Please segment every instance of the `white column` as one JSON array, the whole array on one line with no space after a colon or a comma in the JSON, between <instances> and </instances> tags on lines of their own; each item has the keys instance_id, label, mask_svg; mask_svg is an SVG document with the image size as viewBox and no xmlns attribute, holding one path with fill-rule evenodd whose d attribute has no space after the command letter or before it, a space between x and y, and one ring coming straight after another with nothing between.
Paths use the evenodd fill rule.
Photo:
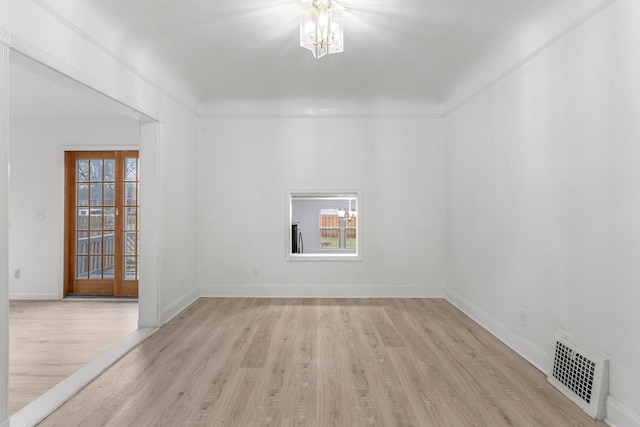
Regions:
<instances>
[{"instance_id":1,"label":"white column","mask_svg":"<svg viewBox=\"0 0 640 427\"><path fill-rule=\"evenodd\" d=\"M161 229L162 211L160 207L160 153L161 125L157 122L141 124L140 165L140 181L141 185L139 207L140 205L140 231L139 286L139 327L156 327L161 325L162 289L162 242Z\"/></svg>"},{"instance_id":2,"label":"white column","mask_svg":"<svg viewBox=\"0 0 640 427\"><path fill-rule=\"evenodd\" d=\"M9 346L9 312L8 293L9 271L8 261L9 257L8 228L9 228L8 213L9 167L9 58L10 33L7 29L0 27L0 425L8 424L8 380L9 368L8 364Z\"/></svg>"}]
</instances>

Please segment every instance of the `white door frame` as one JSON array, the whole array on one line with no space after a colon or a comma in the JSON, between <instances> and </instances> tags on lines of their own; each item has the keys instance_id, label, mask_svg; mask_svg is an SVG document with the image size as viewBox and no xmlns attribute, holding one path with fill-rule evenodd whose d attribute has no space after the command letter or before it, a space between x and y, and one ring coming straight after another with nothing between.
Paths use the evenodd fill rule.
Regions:
<instances>
[{"instance_id":1,"label":"white door frame","mask_svg":"<svg viewBox=\"0 0 640 427\"><path fill-rule=\"evenodd\" d=\"M9 305L8 301L9 275L9 248L8 235L9 230L8 211L9 169L9 131L8 127L9 109L9 67L10 33L4 28L0 26L0 326L0 365L0 427L8 425L8 385L9 367L8 363L9 353Z\"/></svg>"}]
</instances>

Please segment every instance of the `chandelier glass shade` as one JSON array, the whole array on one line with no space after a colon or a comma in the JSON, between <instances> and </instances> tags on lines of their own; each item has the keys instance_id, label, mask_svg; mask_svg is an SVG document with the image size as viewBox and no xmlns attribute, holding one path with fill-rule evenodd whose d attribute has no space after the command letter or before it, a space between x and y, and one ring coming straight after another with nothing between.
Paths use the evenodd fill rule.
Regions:
<instances>
[{"instance_id":1,"label":"chandelier glass shade","mask_svg":"<svg viewBox=\"0 0 640 427\"><path fill-rule=\"evenodd\" d=\"M300 14L300 45L305 48L311 50L315 58L320 58L328 54L343 52L343 29L342 10L336 3L331 0L312 0L310 4L303 7Z\"/></svg>"}]
</instances>

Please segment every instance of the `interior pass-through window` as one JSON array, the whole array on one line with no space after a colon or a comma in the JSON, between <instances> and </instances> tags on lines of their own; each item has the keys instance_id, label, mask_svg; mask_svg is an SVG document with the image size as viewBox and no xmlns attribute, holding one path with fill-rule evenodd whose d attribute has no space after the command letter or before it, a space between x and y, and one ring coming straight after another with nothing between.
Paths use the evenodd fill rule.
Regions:
<instances>
[{"instance_id":1,"label":"interior pass-through window","mask_svg":"<svg viewBox=\"0 0 640 427\"><path fill-rule=\"evenodd\" d=\"M287 195L289 218L287 243L287 260L361 260L361 203L358 191L338 192L323 191L301 192L290 191Z\"/></svg>"}]
</instances>

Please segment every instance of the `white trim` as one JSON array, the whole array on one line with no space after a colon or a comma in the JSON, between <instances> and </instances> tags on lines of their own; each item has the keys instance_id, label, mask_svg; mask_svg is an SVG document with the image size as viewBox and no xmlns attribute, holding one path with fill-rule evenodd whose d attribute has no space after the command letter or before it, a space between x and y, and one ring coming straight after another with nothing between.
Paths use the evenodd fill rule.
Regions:
<instances>
[{"instance_id":1,"label":"white trim","mask_svg":"<svg viewBox=\"0 0 640 427\"><path fill-rule=\"evenodd\" d=\"M201 295L201 291L199 287L195 287L197 288L192 289L189 293L168 305L162 312L162 326L168 322L176 316L186 308L198 300Z\"/></svg>"},{"instance_id":2,"label":"white trim","mask_svg":"<svg viewBox=\"0 0 640 427\"><path fill-rule=\"evenodd\" d=\"M4 422L8 417L8 402L9 389L8 385L9 369L9 306L8 302L9 284L9 213L8 208L9 170L9 73L11 33L0 25L0 326L0 421Z\"/></svg>"},{"instance_id":3,"label":"white trim","mask_svg":"<svg viewBox=\"0 0 640 427\"><path fill-rule=\"evenodd\" d=\"M301 298L443 298L443 288L438 285L364 285L342 284L285 284L281 285L267 284L222 284L218 285L200 285L200 297L252 297Z\"/></svg>"},{"instance_id":4,"label":"white trim","mask_svg":"<svg viewBox=\"0 0 640 427\"><path fill-rule=\"evenodd\" d=\"M611 396L607 396L605 403L605 411L606 415L603 421L610 426L615 427L640 427L640 415L627 408Z\"/></svg>"},{"instance_id":5,"label":"white trim","mask_svg":"<svg viewBox=\"0 0 640 427\"><path fill-rule=\"evenodd\" d=\"M162 325L161 318L162 296L163 292L162 281L162 215L161 202L162 198L160 189L161 185L161 154L162 124L158 122L141 123L140 130L140 147L139 151L141 192L139 201L140 207L140 255L139 266L140 270L139 291L139 314L138 327L154 327Z\"/></svg>"},{"instance_id":6,"label":"white trim","mask_svg":"<svg viewBox=\"0 0 640 427\"><path fill-rule=\"evenodd\" d=\"M496 321L485 312L450 289L445 287L444 290L445 299L454 305L486 330L495 336L542 372L548 374L552 361L552 357L510 329L505 325Z\"/></svg>"},{"instance_id":7,"label":"white trim","mask_svg":"<svg viewBox=\"0 0 640 427\"><path fill-rule=\"evenodd\" d=\"M75 145L60 145L61 151L64 155L64 152L85 151L123 151L140 150L140 141L138 144L132 145Z\"/></svg>"},{"instance_id":8,"label":"white trim","mask_svg":"<svg viewBox=\"0 0 640 427\"><path fill-rule=\"evenodd\" d=\"M4 27L0 26L0 44L2 44L6 46L10 46L11 44L11 34L9 30Z\"/></svg>"},{"instance_id":9,"label":"white trim","mask_svg":"<svg viewBox=\"0 0 640 427\"><path fill-rule=\"evenodd\" d=\"M362 257L358 254L350 253L344 253L337 252L333 253L312 253L292 254L288 254L287 261L294 262L358 262L362 261Z\"/></svg>"},{"instance_id":10,"label":"white trim","mask_svg":"<svg viewBox=\"0 0 640 427\"><path fill-rule=\"evenodd\" d=\"M439 113L412 114L368 113L343 113L345 114L335 113L330 114L324 113L293 113L271 114L249 113L245 114L241 113L231 113L227 114L219 113L203 113L198 115L199 118L212 119L441 119L445 118L445 114Z\"/></svg>"},{"instance_id":11,"label":"white trim","mask_svg":"<svg viewBox=\"0 0 640 427\"><path fill-rule=\"evenodd\" d=\"M154 333L158 330L151 327L134 331L124 339L106 351L36 399L10 417L10 427L31 427L39 423L92 381Z\"/></svg>"}]
</instances>

